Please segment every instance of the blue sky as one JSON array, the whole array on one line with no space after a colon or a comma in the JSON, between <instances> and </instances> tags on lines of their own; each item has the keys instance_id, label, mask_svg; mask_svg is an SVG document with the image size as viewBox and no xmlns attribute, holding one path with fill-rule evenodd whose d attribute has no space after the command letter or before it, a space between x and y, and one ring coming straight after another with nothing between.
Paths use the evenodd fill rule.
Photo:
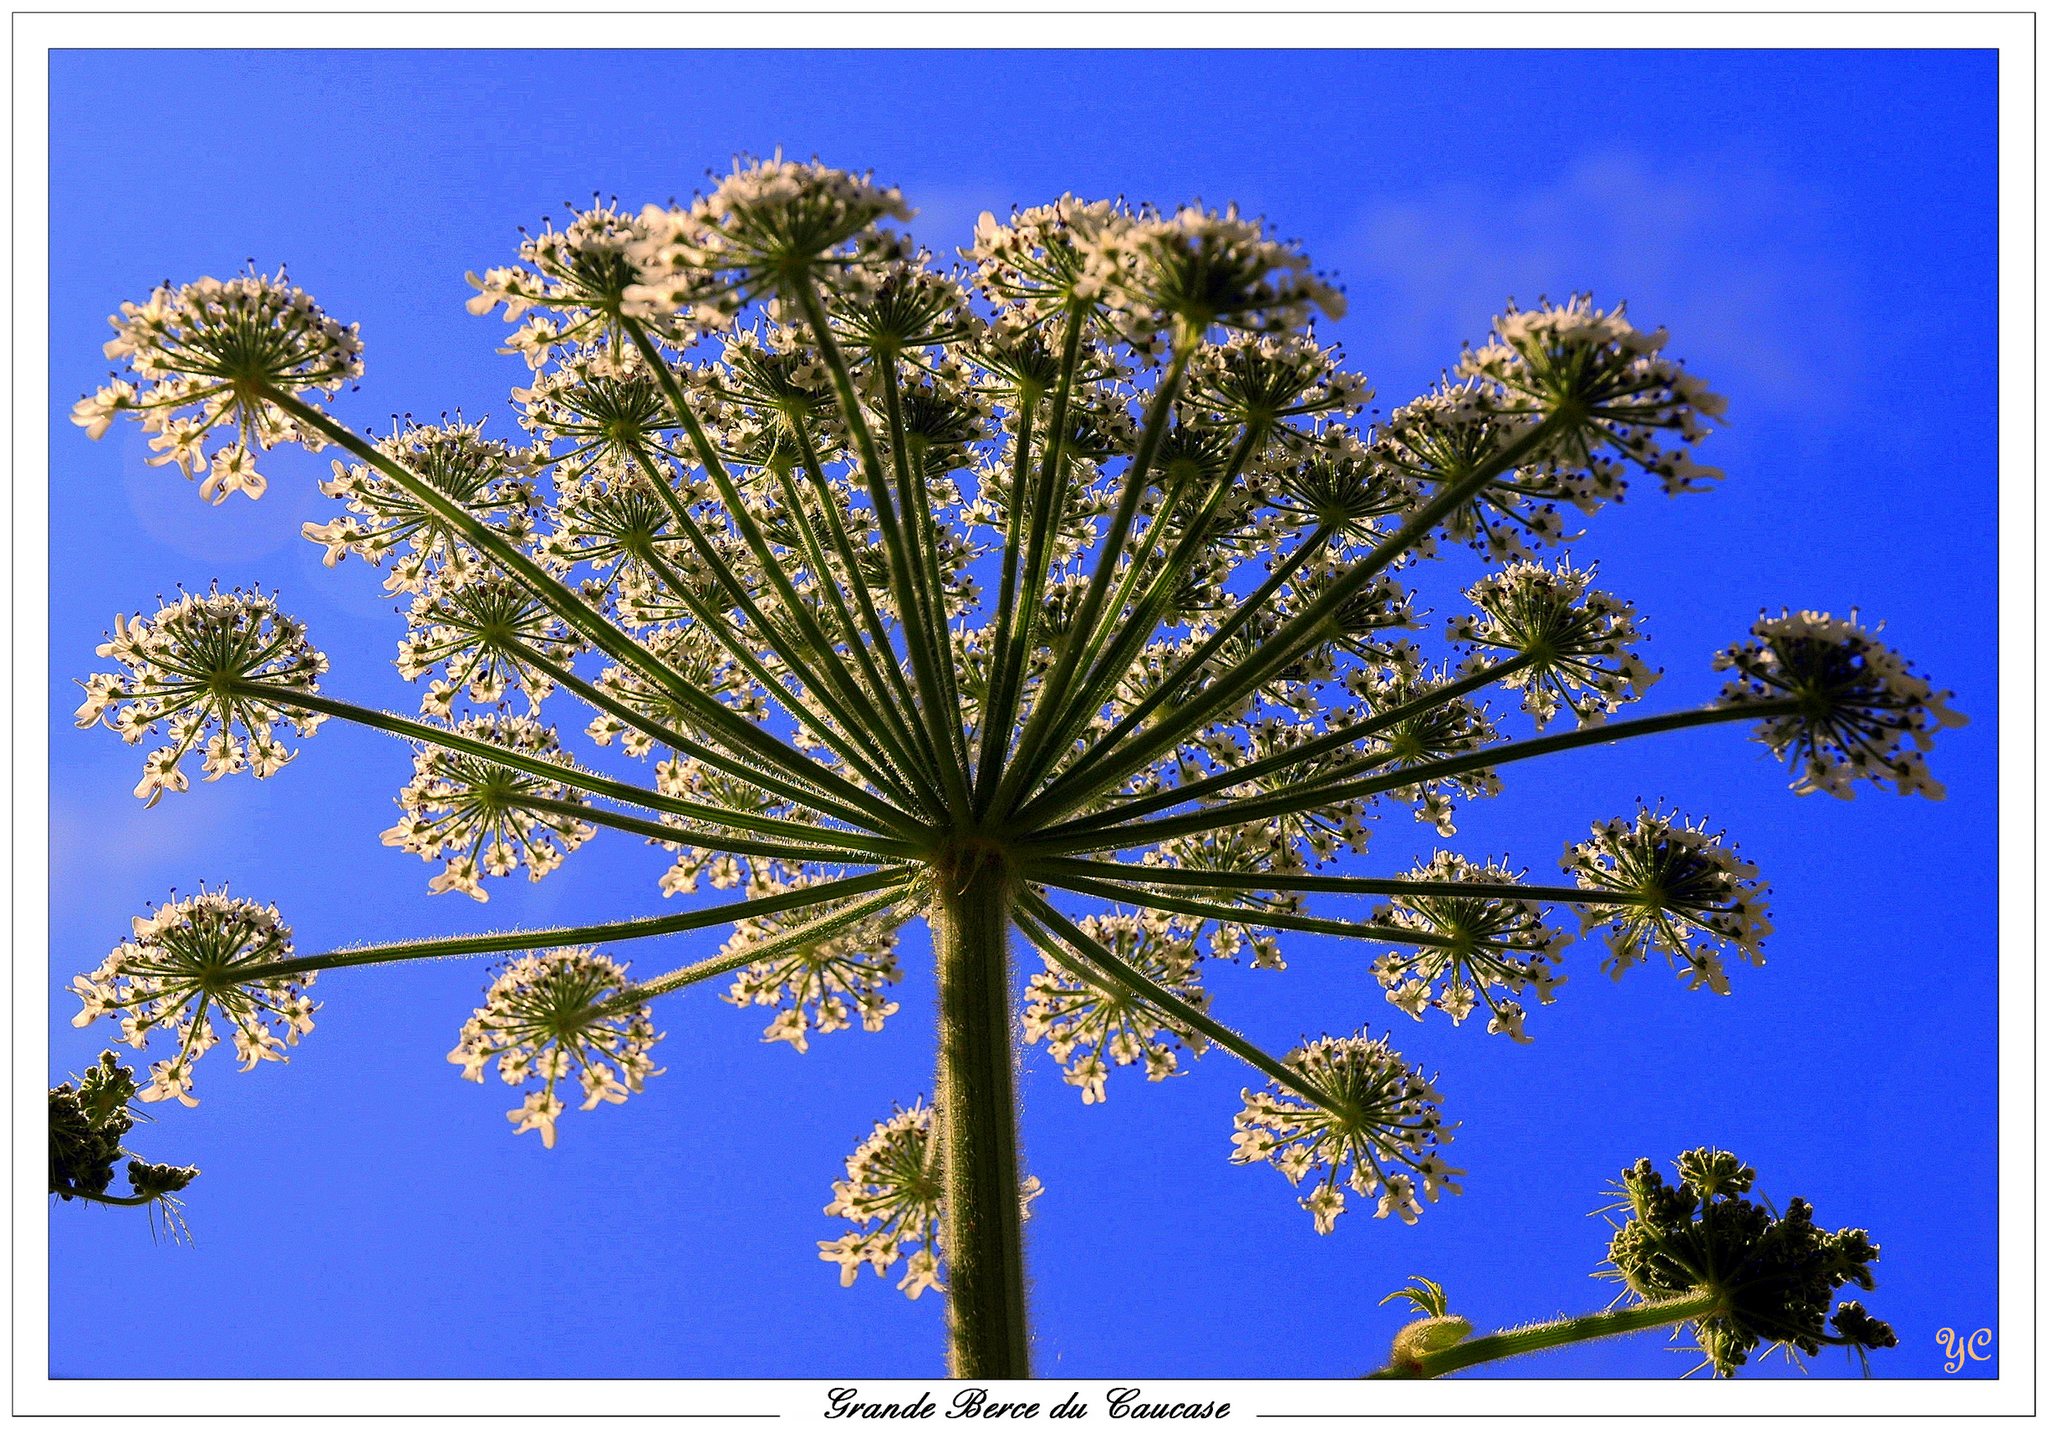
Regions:
<instances>
[{"instance_id":1,"label":"blue sky","mask_svg":"<svg viewBox=\"0 0 2048 1429\"><path fill-rule=\"evenodd\" d=\"M459 408L505 434L524 363L495 353L503 327L465 314L463 272L508 260L518 229L598 190L634 204L686 195L740 151L815 154L901 186L933 248L964 243L978 212L1075 193L1173 204L1197 197L1262 213L1347 284L1352 311L1334 332L1390 405L1423 389L1510 295L1620 298L1730 400L1730 420L1701 453L1729 474L1717 493L1667 502L1648 489L1600 517L1575 553L1644 613L1661 710L1712 697L1711 658L1765 608L1862 609L1972 718L1931 756L1948 800L1795 798L1763 749L1724 728L1516 767L1501 798L1470 809L1449 847L1548 873L1593 821L1661 800L1726 827L1774 886L1768 965L1734 969L1732 997L1687 992L1658 965L1610 983L1582 944L1530 1047L1397 1014L1353 947L1296 937L1284 976L1218 967L1209 982L1224 1016L1273 1047L1367 1023L1442 1076L1469 1190L1408 1229L1351 1215L1319 1239L1279 1176L1226 1163L1241 1074L1218 1053L1163 1086L1115 1077L1106 1105L1083 1107L1038 1048L1025 1059L1024 1145L1045 1187L1030 1227L1039 1372L1058 1376L1348 1376L1373 1367L1403 1316L1377 1301L1411 1274L1431 1275L1482 1328L1605 1304L1598 1194L1633 1159L1718 1143L1754 1162L1770 1197L1807 1196L1822 1223L1866 1225L1884 1249L1870 1306L1901 1333L1878 1375L1939 1376L1938 1329L1996 1328L1996 59L1988 52L130 53L60 51L51 67L52 979L95 966L145 901L215 881L282 907L301 946L661 911L658 850L601 837L541 885L509 887L485 907L426 895L427 866L377 843L410 762L395 741L330 725L273 781L228 780L140 808L137 751L68 720L104 628L179 583L275 587L332 659L331 694L408 711L417 695L390 667L402 623L361 565L326 572L299 525L325 517L325 456L273 454L268 496L211 509L126 426L92 445L64 414L103 374L104 316L157 283L276 262L366 339L366 379L336 410L356 426ZM941 1366L943 1309L872 1280L846 1291L814 1256L831 1179L871 1121L930 1087L929 980L913 939L901 1013L884 1032L815 1038L807 1056L757 1042L763 1016L697 989L658 1008L667 1073L630 1106L568 1116L556 1151L508 1134L509 1089L465 1084L443 1058L488 975L485 961L328 974L318 1028L286 1065L237 1076L225 1048L200 1065L198 1110L169 1106L136 1148L205 1168L188 1197L196 1246L153 1245L138 1216L72 1204L51 1210L51 1372L63 1376L922 1376ZM1649 1335L1514 1364L1518 1375L1670 1376L1686 1363ZM52 1074L86 1066L105 1038L52 996ZM1359 870L1399 870L1429 848L1419 829L1389 819ZM712 933L633 949L642 973L710 952ZM1440 616L1477 567L1455 560L1421 584ZM176 1331L114 1340L98 1330L113 1307Z\"/></svg>"}]
</instances>

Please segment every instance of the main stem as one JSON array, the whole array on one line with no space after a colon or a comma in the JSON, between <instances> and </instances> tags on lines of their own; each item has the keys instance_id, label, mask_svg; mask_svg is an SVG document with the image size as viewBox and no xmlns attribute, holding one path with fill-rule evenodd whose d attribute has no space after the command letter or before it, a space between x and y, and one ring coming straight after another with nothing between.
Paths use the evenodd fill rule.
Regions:
<instances>
[{"instance_id":1,"label":"main stem","mask_svg":"<svg viewBox=\"0 0 2048 1429\"><path fill-rule=\"evenodd\" d=\"M949 1369L954 1378L1009 1379L1029 1377L1021 1223L1022 1217L1008 941L1015 877L998 851L970 843L940 862L930 920L937 968L940 1042L935 1097L944 1201L944 1252L948 1269Z\"/></svg>"}]
</instances>

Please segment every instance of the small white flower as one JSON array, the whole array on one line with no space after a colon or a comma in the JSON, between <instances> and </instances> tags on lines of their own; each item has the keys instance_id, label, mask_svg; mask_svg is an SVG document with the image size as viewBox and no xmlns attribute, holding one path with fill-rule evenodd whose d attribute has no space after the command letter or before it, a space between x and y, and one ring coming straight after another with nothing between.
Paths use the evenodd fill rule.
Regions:
<instances>
[{"instance_id":1,"label":"small white flower","mask_svg":"<svg viewBox=\"0 0 2048 1429\"><path fill-rule=\"evenodd\" d=\"M1319 1184L1307 1197L1299 1198L1299 1204L1313 1215L1316 1233L1326 1235L1333 1230L1337 1217L1345 1211L1345 1196L1334 1185L1325 1182Z\"/></svg>"}]
</instances>

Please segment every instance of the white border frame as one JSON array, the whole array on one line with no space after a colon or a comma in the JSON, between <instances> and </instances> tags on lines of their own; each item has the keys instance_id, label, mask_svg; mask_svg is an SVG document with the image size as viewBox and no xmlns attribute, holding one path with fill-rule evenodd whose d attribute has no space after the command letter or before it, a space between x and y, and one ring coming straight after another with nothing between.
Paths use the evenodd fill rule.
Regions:
<instances>
[{"instance_id":1,"label":"white border frame","mask_svg":"<svg viewBox=\"0 0 2048 1429\"><path fill-rule=\"evenodd\" d=\"M1359 1391L1341 1381L1124 1381L1143 1386L1148 1400L1201 1399L1233 1404L1232 1420L1269 1416L1852 1416L1856 1418L2031 1416L2036 1408L2036 986L2033 962L2038 870L2035 847L2036 379L2035 34L2032 12L1694 11L1680 14L1627 13L1606 5L1568 12L1486 10L1462 15L1341 11L1322 4L1293 7L1320 16L1319 48L1973 48L1999 50L2000 984L1998 1380L1740 1381L1708 1388L1698 1384L1596 1381L1376 1384L1364 1415ZM942 1413L957 1385L936 1381L321 1381L316 1402L297 1392L307 1381L52 1381L48 1376L47 1201L41 1167L47 1054L48 54L55 47L107 48L106 13L121 13L119 48L191 48L191 13L15 12L12 17L12 295L6 300L11 349L0 360L12 397L12 509L6 519L13 560L9 677L13 980L5 995L14 1028L11 1406L13 1415L347 1417L404 1414L490 1418L600 1415L721 1418L730 1413L818 1423L834 1384L857 1385L864 1399L912 1399L924 1387ZM965 12L910 0L889 12L735 10L689 15L631 12L631 43L606 43L603 15L578 14L575 44L522 43L522 48L1071 48L1034 39L1016 21L1024 13ZM506 12L559 13L519 4L421 16L396 10L284 14L225 4L206 13L263 16L232 48L470 48L477 17ZM1240 12L1197 4L1131 3L1123 13L1089 14L1089 48L1245 48L1233 42ZM1120 1381L1051 1381L998 1388L994 1397L1034 1400L1048 1407L1077 1391L1107 1423L1101 1392ZM1178 45L1163 44L1143 25L1144 12L1180 14ZM780 43L765 17L802 13L804 44ZM914 16L945 13L943 45ZM1469 16L1484 13L1484 44L1475 43Z\"/></svg>"}]
</instances>

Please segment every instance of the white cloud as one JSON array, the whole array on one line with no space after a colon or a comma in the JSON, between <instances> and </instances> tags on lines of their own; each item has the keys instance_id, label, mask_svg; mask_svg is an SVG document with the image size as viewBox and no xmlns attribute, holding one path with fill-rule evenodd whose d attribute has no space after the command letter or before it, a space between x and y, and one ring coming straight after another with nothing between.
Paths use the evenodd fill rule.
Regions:
<instances>
[{"instance_id":1,"label":"white cloud","mask_svg":"<svg viewBox=\"0 0 2048 1429\"><path fill-rule=\"evenodd\" d=\"M1865 338L1852 276L1828 243L1824 194L1818 187L1731 163L1699 164L1682 172L1659 169L1640 154L1619 151L1588 158L1548 179L1536 174L1516 188L1461 181L1384 199L1364 210L1348 253L1332 254L1351 291L1357 361L1440 367L1452 361L1461 341L1482 338L1487 320L1511 296L1525 304L1589 288L1603 304L1625 297L1639 323L1672 329L1675 351L1723 390L1742 386L1746 403L1839 407L1853 389Z\"/></svg>"}]
</instances>

